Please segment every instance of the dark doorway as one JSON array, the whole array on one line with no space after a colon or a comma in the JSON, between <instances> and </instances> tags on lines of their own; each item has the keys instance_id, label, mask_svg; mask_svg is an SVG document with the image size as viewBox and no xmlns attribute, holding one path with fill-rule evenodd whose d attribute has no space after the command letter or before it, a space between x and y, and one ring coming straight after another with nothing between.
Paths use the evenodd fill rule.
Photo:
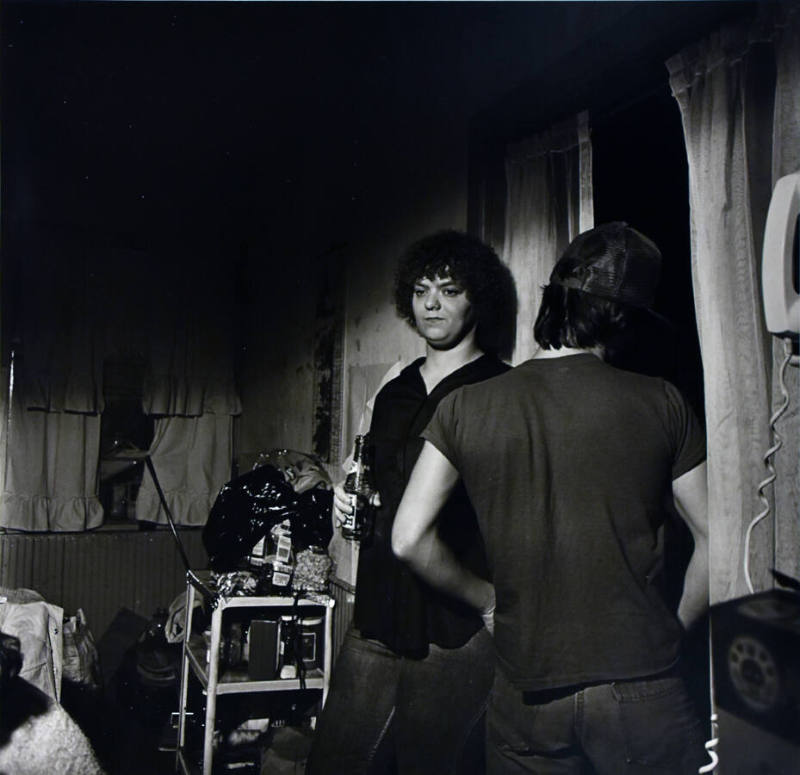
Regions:
<instances>
[{"instance_id":1,"label":"dark doorway","mask_svg":"<svg viewBox=\"0 0 800 775\"><path fill-rule=\"evenodd\" d=\"M620 357L621 367L664 377L681 389L701 419L703 415L703 381L691 278L688 185L688 169L679 108L665 84L649 94L614 110L592 117L593 173L595 224L621 219L655 241L663 255L662 279L655 308L671 325L644 317L641 332Z\"/></svg>"},{"instance_id":2,"label":"dark doorway","mask_svg":"<svg viewBox=\"0 0 800 775\"><path fill-rule=\"evenodd\" d=\"M619 367L666 378L684 393L700 420L704 420L702 363L697 332L691 276L688 168L679 109L665 82L662 87L617 109L592 118L593 175L595 224L621 219L651 238L659 247L663 256L662 277L655 310L670 322L664 323L646 314L617 359ZM681 596L684 576L693 546L691 534L674 511L664 528L664 554L663 583L667 599L675 609ZM701 626L687 638L683 668L699 711L705 718L709 712L707 638Z\"/></svg>"}]
</instances>

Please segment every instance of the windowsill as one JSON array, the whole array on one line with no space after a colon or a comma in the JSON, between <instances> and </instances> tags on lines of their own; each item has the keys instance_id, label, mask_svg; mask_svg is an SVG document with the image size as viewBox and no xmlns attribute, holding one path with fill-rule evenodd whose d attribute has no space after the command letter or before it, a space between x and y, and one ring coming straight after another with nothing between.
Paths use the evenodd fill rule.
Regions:
<instances>
[{"instance_id":1,"label":"windowsill","mask_svg":"<svg viewBox=\"0 0 800 775\"><path fill-rule=\"evenodd\" d=\"M170 531L169 525L147 523L147 527L141 527L139 522L120 521L118 522L106 522L95 528L78 531L32 531L0 527L0 535L22 535L39 536L62 535L89 535L98 533L125 532L132 532L141 533ZM177 532L189 532L203 529L202 525L197 526L175 525Z\"/></svg>"},{"instance_id":2,"label":"windowsill","mask_svg":"<svg viewBox=\"0 0 800 775\"><path fill-rule=\"evenodd\" d=\"M95 533L100 532L146 532L140 528L139 523L130 521L114 521L112 522L104 522L103 524L89 532ZM148 530L159 529L157 528L153 528ZM164 528L169 527L165 525Z\"/></svg>"},{"instance_id":3,"label":"windowsill","mask_svg":"<svg viewBox=\"0 0 800 775\"><path fill-rule=\"evenodd\" d=\"M166 524L142 523L122 520L120 521L104 522L102 525L90 531L85 531L94 533L99 532L161 532L170 530L170 526ZM176 531L190 531L202 529L202 526L193 526L175 525Z\"/></svg>"}]
</instances>

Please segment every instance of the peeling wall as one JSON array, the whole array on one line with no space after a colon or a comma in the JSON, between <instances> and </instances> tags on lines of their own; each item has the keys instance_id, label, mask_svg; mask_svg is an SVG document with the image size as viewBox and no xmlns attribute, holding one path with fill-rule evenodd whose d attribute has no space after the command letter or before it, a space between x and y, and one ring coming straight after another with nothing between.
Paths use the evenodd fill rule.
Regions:
<instances>
[{"instance_id":1,"label":"peeling wall","mask_svg":"<svg viewBox=\"0 0 800 775\"><path fill-rule=\"evenodd\" d=\"M309 276L310 259L303 255L287 255L276 260L276 252L263 243L250 248L248 279L252 284L247 302L246 329L243 333L244 349L242 360L241 386L243 410L238 427L238 463L240 471L249 470L259 453L275 448L286 448L311 451L314 366L313 347L314 295Z\"/></svg>"},{"instance_id":2,"label":"peeling wall","mask_svg":"<svg viewBox=\"0 0 800 775\"><path fill-rule=\"evenodd\" d=\"M461 113L430 117L412 130L405 126L402 142L387 144L382 133L372 134L366 154L374 161L359 183L363 194L347 201L328 198L308 180L302 208L316 215L308 231L293 235L258 235L248 244L245 348L242 372L243 414L239 421L238 452L240 470L247 469L259 452L279 446L311 452L314 438L315 391L314 332L318 314L316 307L326 269L325 256L334 254L344 273L338 292L342 331L339 395L341 402L339 448L331 450L331 468L349 454L364 404L386 370L399 362L407 363L424 352L418 338L406 323L396 317L392 300L392 281L397 256L412 241L439 228L466 228L468 115L465 107Z\"/></svg>"},{"instance_id":3,"label":"peeling wall","mask_svg":"<svg viewBox=\"0 0 800 775\"><path fill-rule=\"evenodd\" d=\"M367 404L387 370L409 362L425 352L418 337L395 313L392 298L393 272L398 255L412 241L439 228L466 228L468 116L465 112L421 123L414 133L406 133L407 150L384 144L382 136L374 135L372 151L380 158L390 155L385 164L377 161L362 186L367 194L350 205L340 220L330 214L344 203L317 201L315 187L309 183L307 209L311 212L329 212L315 230L297 235L298 241L281 249L263 242L249 249L248 266L249 293L242 375L243 414L239 420L238 461L240 471L248 470L260 452L279 446L312 452L314 440L315 392L314 332L317 316L315 305L325 269L315 257L328 254L330 244L341 245L336 258L344 268L338 293L342 335L337 390L339 409L331 419L338 424L338 448L332 449L328 467L334 480L342 477L340 464L349 453ZM343 540L330 547L340 579L354 585L357 548ZM282 256L276 269L274 256Z\"/></svg>"}]
</instances>

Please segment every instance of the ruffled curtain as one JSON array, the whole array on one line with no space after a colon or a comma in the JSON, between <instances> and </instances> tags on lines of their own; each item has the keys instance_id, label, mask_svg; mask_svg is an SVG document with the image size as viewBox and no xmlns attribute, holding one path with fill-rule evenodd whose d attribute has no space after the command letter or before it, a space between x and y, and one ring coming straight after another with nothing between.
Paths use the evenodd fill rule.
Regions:
<instances>
[{"instance_id":1,"label":"ruffled curtain","mask_svg":"<svg viewBox=\"0 0 800 775\"><path fill-rule=\"evenodd\" d=\"M14 292L4 294L14 312L4 319L13 328L9 367L4 370L2 434L3 459L0 528L36 531L76 531L97 527L102 521L102 507L97 497L97 457L103 401L94 312L87 284L88 257L84 247L43 230L27 237L24 258L8 268L4 278ZM15 247L13 238L7 239L7 247Z\"/></svg>"},{"instance_id":2,"label":"ruffled curtain","mask_svg":"<svg viewBox=\"0 0 800 775\"><path fill-rule=\"evenodd\" d=\"M767 473L763 458L770 446L771 397L776 376L774 346L764 326L760 281L763 228L772 185L779 176L797 168L799 88L797 6L764 6L759 20L727 26L668 60L671 89L681 109L689 167L693 285L704 373L708 443L711 598L714 603L749 592L747 567L755 588L771 587L768 570L775 564L773 517L750 531L752 521L765 507L758 490ZM777 486L783 494L782 519L797 521L797 416L790 419L795 439L781 453L788 470ZM791 528L796 539L790 553L797 568L797 528Z\"/></svg>"},{"instance_id":3,"label":"ruffled curtain","mask_svg":"<svg viewBox=\"0 0 800 775\"><path fill-rule=\"evenodd\" d=\"M222 251L208 245L196 252L184 244L156 251L114 250L84 236L43 229L37 234L14 233L13 260L3 280L14 307L5 317L15 337L11 367L4 369L2 436L3 459L0 504L0 527L30 531L81 531L102 525L103 508L97 496L101 418L103 409L102 372L104 359L111 354L132 353L149 364L143 403L144 412L156 416L154 439L149 451L173 518L180 525L203 525L219 489L231 476L234 416L242 411L234 380L235 334L234 277ZM167 521L149 474L145 471L136 510L137 518L158 523Z\"/></svg>"},{"instance_id":4,"label":"ruffled curtain","mask_svg":"<svg viewBox=\"0 0 800 775\"><path fill-rule=\"evenodd\" d=\"M5 417L5 438L6 452L3 491L0 501L0 526L10 529L30 531L81 531L99 526L102 522L103 510L96 493L97 477L97 451L99 446L100 416L75 413L34 411L24 408L19 394L14 394L10 408Z\"/></svg>"},{"instance_id":5,"label":"ruffled curtain","mask_svg":"<svg viewBox=\"0 0 800 775\"><path fill-rule=\"evenodd\" d=\"M176 524L191 526L203 526L221 486L231 479L231 463L233 456L233 419L230 413L216 414L206 413L195 417L164 417L156 420L154 437L150 450L151 458L168 506ZM136 502L136 519L163 524L167 524L167 517L149 472L145 470Z\"/></svg>"},{"instance_id":6,"label":"ruffled curtain","mask_svg":"<svg viewBox=\"0 0 800 775\"><path fill-rule=\"evenodd\" d=\"M541 292L559 255L577 234L593 226L591 149L587 113L582 113L569 120L554 126L529 139L509 147L506 160L507 193L505 239L503 256L515 279L519 304L513 362L518 363L531 357L536 347L533 335L533 327L541 299Z\"/></svg>"},{"instance_id":7,"label":"ruffled curtain","mask_svg":"<svg viewBox=\"0 0 800 775\"><path fill-rule=\"evenodd\" d=\"M155 417L155 431L149 453L167 504L176 524L192 526L204 525L221 486L230 480L233 455L233 417L241 412L241 403L234 383L235 319L233 275L223 262L204 266L195 262L158 262L159 286L149 295L149 365L144 384L143 407L145 413ZM136 504L136 519L166 524L167 517L149 472L145 471Z\"/></svg>"}]
</instances>

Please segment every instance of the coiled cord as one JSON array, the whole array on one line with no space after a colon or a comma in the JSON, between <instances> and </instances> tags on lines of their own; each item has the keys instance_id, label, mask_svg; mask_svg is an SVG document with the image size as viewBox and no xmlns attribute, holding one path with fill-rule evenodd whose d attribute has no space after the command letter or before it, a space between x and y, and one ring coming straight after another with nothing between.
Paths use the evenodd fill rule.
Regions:
<instances>
[{"instance_id":1,"label":"coiled cord","mask_svg":"<svg viewBox=\"0 0 800 775\"><path fill-rule=\"evenodd\" d=\"M718 729L718 715L716 711L716 701L714 683L713 649L712 632L712 623L709 617L708 626L708 653L709 675L709 693L711 713L710 716L710 729L711 737L705 742L705 749L709 756L710 760L706 765L701 766L698 770L699 774L714 772L719 762L719 756L715 748L719 744Z\"/></svg>"},{"instance_id":2,"label":"coiled cord","mask_svg":"<svg viewBox=\"0 0 800 775\"><path fill-rule=\"evenodd\" d=\"M712 736L705 744L705 748L710 758L710 762L700 767L697 772L701 775L715 771L719 761L719 756L715 749L719 742L718 733L718 716L715 712L710 715L711 727L711 732Z\"/></svg>"},{"instance_id":3,"label":"coiled cord","mask_svg":"<svg viewBox=\"0 0 800 775\"><path fill-rule=\"evenodd\" d=\"M765 493L766 488L776 480L776 472L772 460L775 454L783 445L783 439L776 429L777 422L789 406L789 395L785 383L785 371L790 362L794 362L791 339L783 338L784 358L779 369L779 387L783 399L781 404L770 418L770 428L774 442L764 455L764 461L769 475L758 485L758 495L764 507L748 525L745 536L744 549L744 574L749 593L755 593L750 573L750 546L753 529L770 513L770 503Z\"/></svg>"}]
</instances>

